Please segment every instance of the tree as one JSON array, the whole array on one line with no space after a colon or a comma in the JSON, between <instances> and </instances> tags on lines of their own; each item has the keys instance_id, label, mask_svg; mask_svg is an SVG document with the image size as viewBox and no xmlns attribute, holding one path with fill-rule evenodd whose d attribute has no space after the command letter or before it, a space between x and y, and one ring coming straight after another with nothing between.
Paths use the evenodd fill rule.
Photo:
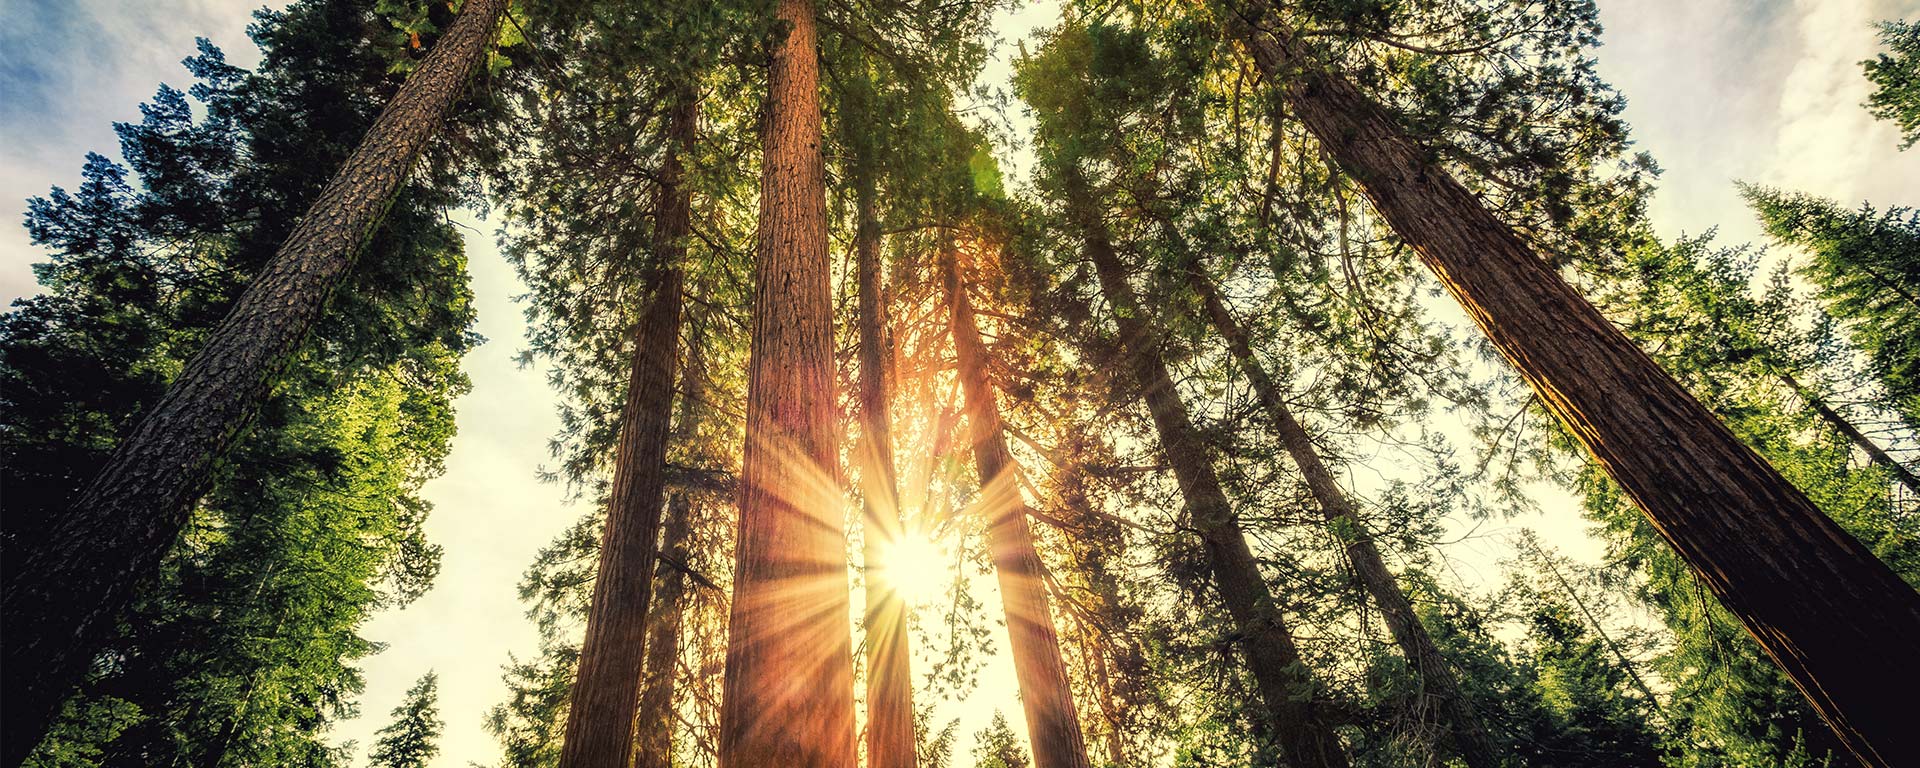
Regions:
<instances>
[{"instance_id":1,"label":"tree","mask_svg":"<svg viewBox=\"0 0 1920 768\"><path fill-rule=\"evenodd\" d=\"M1039 146L1043 166L1063 201L1064 223L1079 243L1084 261L1092 264L1118 334L1110 359L1125 366L1133 392L1146 402L1159 442L1159 450L1175 475L1192 528L1202 541L1217 595L1231 616L1232 631L1259 691L1261 709L1256 721L1261 736L1279 745L1282 759L1300 766L1345 766L1348 759L1318 703L1320 692L1311 672L1303 663L1289 624L1267 583L1216 472L1208 447L1199 433L1162 356L1160 331L1147 325L1148 312L1134 290L1112 240L1095 189L1080 169L1087 144L1075 131L1087 129L1095 105L1090 95L1061 84L1077 82L1094 65L1093 52L1098 40L1085 28L1063 27L1042 55L1027 60L1016 78L1024 99L1035 108L1040 123Z\"/></svg>"},{"instance_id":2,"label":"tree","mask_svg":"<svg viewBox=\"0 0 1920 768\"><path fill-rule=\"evenodd\" d=\"M879 148L887 138L879 133L876 85L865 57L856 51L847 63L856 70L842 90L842 133L852 155L849 161L856 219L854 236L859 378L858 383L860 442L855 450L862 503L867 680L866 755L871 768L914 768L916 759L908 604L889 579L889 569L910 564L887 562L894 546L903 539L890 400L888 364L893 352L888 337L888 307L881 271L881 225L878 209Z\"/></svg>"},{"instance_id":3,"label":"tree","mask_svg":"<svg viewBox=\"0 0 1920 768\"><path fill-rule=\"evenodd\" d=\"M695 84L681 85L666 133L672 146L659 176L661 180L653 222L652 262L646 269L647 293L651 294L644 316L636 323L632 339L632 365L615 456L615 471L600 555L560 761L562 768L630 763L644 661L665 482L664 474L673 409L681 319L682 266L690 227L691 191L683 184L683 158L695 141L697 110Z\"/></svg>"},{"instance_id":4,"label":"tree","mask_svg":"<svg viewBox=\"0 0 1920 768\"><path fill-rule=\"evenodd\" d=\"M379 649L358 632L376 609L404 605L426 591L438 569L439 550L421 532L430 510L419 487L440 472L454 429L452 403L468 386L459 358L477 342L460 234L441 212L461 198L456 161L442 144L402 188L340 292L188 517L180 545L166 554L157 581L139 591L123 626L102 655L119 663L93 666L30 762L59 765L63 755L92 754L110 764L332 764L337 758L323 731L348 712L363 683L355 662ZM369 0L310 0L258 16L252 34L264 57L252 72L231 66L210 42L185 64L198 80L187 94L164 86L136 123L118 125L126 167L95 156L76 195L57 191L30 204L29 230L52 254L38 269L49 293L21 301L0 323L0 380L5 380L4 530L8 581L111 449L115 434L158 400L166 384L280 243L402 82L391 69L419 54L390 39L394 28ZM486 102L467 100L455 130L463 132L492 113Z\"/></svg>"},{"instance_id":5,"label":"tree","mask_svg":"<svg viewBox=\"0 0 1920 768\"><path fill-rule=\"evenodd\" d=\"M394 721L379 731L369 756L373 768L426 768L440 751L436 743L445 725L439 716L437 704L437 674L429 672L409 689L403 702L392 711Z\"/></svg>"},{"instance_id":6,"label":"tree","mask_svg":"<svg viewBox=\"0 0 1920 768\"><path fill-rule=\"evenodd\" d=\"M1455 746L1470 767L1493 768L1503 762L1473 706L1460 691L1452 669L1428 633L1366 529L1355 507L1315 448L1310 434L1288 407L1273 379L1255 357L1247 335L1227 308L1209 277L1196 265L1189 267L1189 285L1199 298L1207 321L1226 342L1245 374L1326 519L1327 525L1344 543L1347 556L1364 588L1376 603L1394 639L1442 711Z\"/></svg>"},{"instance_id":7,"label":"tree","mask_svg":"<svg viewBox=\"0 0 1920 768\"><path fill-rule=\"evenodd\" d=\"M1546 404L1622 486L1718 597L1798 685L1857 756L1870 764L1892 764L1920 752L1920 736L1899 725L1884 697L1889 681L1882 670L1860 661L1892 652L1893 639L1920 633L1920 595L1825 515L1626 339L1447 171L1435 165L1393 120L1348 81L1323 66L1266 4L1222 3L1220 15L1301 121L1360 183L1377 210L1418 253Z\"/></svg>"},{"instance_id":8,"label":"tree","mask_svg":"<svg viewBox=\"0 0 1920 768\"><path fill-rule=\"evenodd\" d=\"M482 63L507 0L473 0L393 99L360 146L227 316L97 475L5 589L4 614L16 627L32 616L33 635L12 638L5 648L7 707L6 763L16 766L45 733L62 697L80 680L143 585L152 583L216 466L250 420L388 208L420 154Z\"/></svg>"},{"instance_id":9,"label":"tree","mask_svg":"<svg viewBox=\"0 0 1920 768\"><path fill-rule=\"evenodd\" d=\"M986 728L976 734L972 757L975 768L1026 768L1031 764L1003 714L996 709L994 718Z\"/></svg>"},{"instance_id":10,"label":"tree","mask_svg":"<svg viewBox=\"0 0 1920 768\"><path fill-rule=\"evenodd\" d=\"M846 621L850 599L846 577L833 397L832 310L827 267L827 234L814 7L810 0L779 0L767 95L759 228L755 249L752 333L739 525L719 743L720 763L727 768L822 768L851 765L855 757L850 634Z\"/></svg>"},{"instance_id":11,"label":"tree","mask_svg":"<svg viewBox=\"0 0 1920 768\"><path fill-rule=\"evenodd\" d=\"M1870 360L1871 371L1885 388L1891 406L1904 415L1910 425L1920 425L1920 339L1910 330L1920 323L1920 212L1898 207L1880 213L1864 205L1857 211L1847 211L1832 202L1813 196L1742 184L1741 192L1775 242L1805 250L1810 258L1799 271L1814 284L1827 311L1844 323L1849 338Z\"/></svg>"},{"instance_id":12,"label":"tree","mask_svg":"<svg viewBox=\"0 0 1920 768\"><path fill-rule=\"evenodd\" d=\"M982 340L968 293L968 284L960 279L957 250L949 244L938 257L947 299L949 325L965 396L968 432L981 485L974 505L987 516L987 539L1005 609L1006 623L1036 765L1040 768L1083 768L1090 765L1047 595L1045 573L1028 526L1029 509L1019 494L1018 469L1008 448L989 371L988 351Z\"/></svg>"},{"instance_id":13,"label":"tree","mask_svg":"<svg viewBox=\"0 0 1920 768\"><path fill-rule=\"evenodd\" d=\"M1875 116L1893 122L1901 132L1903 151L1920 141L1920 23L1899 21L1880 23L1880 41L1892 51L1862 62L1866 75L1876 86L1866 105Z\"/></svg>"}]
</instances>

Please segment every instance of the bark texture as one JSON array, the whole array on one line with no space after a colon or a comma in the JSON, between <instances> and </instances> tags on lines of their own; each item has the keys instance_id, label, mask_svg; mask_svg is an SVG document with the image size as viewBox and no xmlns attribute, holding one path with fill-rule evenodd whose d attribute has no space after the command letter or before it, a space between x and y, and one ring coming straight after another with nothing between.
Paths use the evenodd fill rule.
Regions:
<instances>
[{"instance_id":1,"label":"bark texture","mask_svg":"<svg viewBox=\"0 0 1920 768\"><path fill-rule=\"evenodd\" d=\"M854 178L858 224L855 241L859 320L858 325L859 391L862 444L860 448L864 531L866 660L867 764L873 768L914 768L917 760L906 600L890 582L888 568L918 565L888 562L890 549L902 536L887 376L886 304L880 274L880 227L877 219L875 182L868 158L861 158Z\"/></svg>"},{"instance_id":2,"label":"bark texture","mask_svg":"<svg viewBox=\"0 0 1920 768\"><path fill-rule=\"evenodd\" d=\"M1201 301L1204 318L1227 343L1229 350L1254 388L1257 397L1323 513L1329 527L1340 540L1358 579L1377 605L1392 637L1421 680L1424 694L1436 705L1450 735L1454 748L1470 768L1497 768L1505 763L1470 701L1461 693L1455 674L1422 622L1368 532L1355 507L1315 447L1309 433L1287 405L1277 385L1253 353L1247 334L1226 306L1213 282L1198 263L1188 266L1189 285Z\"/></svg>"},{"instance_id":3,"label":"bark texture","mask_svg":"<svg viewBox=\"0 0 1920 768\"><path fill-rule=\"evenodd\" d=\"M682 269L690 226L690 192L682 182L684 170L680 155L690 148L695 132L698 105L691 87L680 91L667 128L670 149L661 171L647 271L649 302L632 336L632 362L614 458L615 468L593 590L558 765L562 768L589 768L628 765L635 745L634 733L664 495L665 463L674 406L682 305Z\"/></svg>"},{"instance_id":4,"label":"bark texture","mask_svg":"<svg viewBox=\"0 0 1920 768\"><path fill-rule=\"evenodd\" d=\"M644 677L635 724L635 768L672 768L672 737L675 720L673 708L677 677L684 595L687 579L685 572L673 564L686 565L692 510L684 494L676 493L669 502L667 520L661 548L668 563L661 568L649 610Z\"/></svg>"},{"instance_id":5,"label":"bark texture","mask_svg":"<svg viewBox=\"0 0 1920 768\"><path fill-rule=\"evenodd\" d=\"M768 85L759 230L757 234L748 393L735 574L720 725L719 764L724 768L852 768L856 760L848 585L835 418L830 293L815 11L811 0L779 0L776 13L784 34L774 42Z\"/></svg>"},{"instance_id":6,"label":"bark texture","mask_svg":"<svg viewBox=\"0 0 1920 768\"><path fill-rule=\"evenodd\" d=\"M1547 406L1619 484L1724 606L1738 618L1863 763L1875 766L1920 765L1920 734L1900 693L1920 688L1920 664L1887 662L1911 657L1920 629L1920 594L1817 508L1609 322L1352 83L1328 70L1281 26L1271 5L1225 0L1223 17L1307 129L1360 185L1380 214L1416 251Z\"/></svg>"},{"instance_id":7,"label":"bark texture","mask_svg":"<svg viewBox=\"0 0 1920 768\"><path fill-rule=\"evenodd\" d=\"M19 764L40 741L60 703L84 676L139 588L152 580L211 478L217 461L230 449L383 218L416 161L486 57L491 37L508 0L471 0L384 109L367 134L276 253L154 407L125 438L39 550L31 554L5 592L3 613L9 630L0 672L4 679L4 742L0 755L8 766Z\"/></svg>"},{"instance_id":8,"label":"bark texture","mask_svg":"<svg viewBox=\"0 0 1920 768\"><path fill-rule=\"evenodd\" d=\"M1269 735L1281 748L1286 763L1297 768L1343 768L1349 763L1339 738L1316 710L1317 683L1303 663L1280 608L1270 592L1211 462L1209 451L1178 394L1158 346L1158 337L1149 326L1103 223L1090 211L1082 210L1080 224L1087 254L1096 267L1099 281L1118 328L1122 352L1148 406L1168 462L1174 472L1194 528L1198 531L1209 557L1218 591L1234 624L1245 657L1264 704ZM1083 199L1089 196L1082 184L1072 193Z\"/></svg>"},{"instance_id":9,"label":"bark texture","mask_svg":"<svg viewBox=\"0 0 1920 768\"><path fill-rule=\"evenodd\" d=\"M1049 602L1042 563L1037 554L1027 520L1029 511L1021 496L1014 462L1007 445L993 387L988 376L988 357L964 283L959 278L956 253L949 246L939 257L949 308L949 326L957 356L971 443L982 488L975 506L988 516L987 539L1002 598L1014 665L1036 768L1088 768L1089 762Z\"/></svg>"}]
</instances>

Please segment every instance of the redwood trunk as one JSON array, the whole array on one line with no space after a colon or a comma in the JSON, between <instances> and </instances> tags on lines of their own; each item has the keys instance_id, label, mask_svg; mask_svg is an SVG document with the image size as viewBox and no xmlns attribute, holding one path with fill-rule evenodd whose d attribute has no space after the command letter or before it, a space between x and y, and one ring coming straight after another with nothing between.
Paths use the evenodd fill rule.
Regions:
<instances>
[{"instance_id":1,"label":"redwood trunk","mask_svg":"<svg viewBox=\"0 0 1920 768\"><path fill-rule=\"evenodd\" d=\"M1266 75L1275 81L1294 114L1357 181L1384 219L1408 242L1561 421L1629 495L1702 581L1744 625L1863 763L1876 766L1920 764L1920 735L1899 692L1920 689L1920 664L1906 663L1920 634L1920 594L1817 508L1624 336L1353 84L1326 69L1280 26L1271 8L1228 2L1226 17Z\"/></svg>"},{"instance_id":2,"label":"redwood trunk","mask_svg":"<svg viewBox=\"0 0 1920 768\"><path fill-rule=\"evenodd\" d=\"M1081 211L1084 241L1118 328L1122 350L1147 403L1165 455L1174 472L1193 525L1207 549L1217 587L1235 627L1245 657L1265 707L1265 728L1283 752L1282 759L1295 768L1343 768L1349 764L1339 739L1314 709L1319 687L1301 659L1282 612L1270 592L1211 463L1208 448L1178 394L1158 347L1157 337L1144 320L1141 306L1101 223L1091 212ZM1085 197L1084 187L1069 194Z\"/></svg>"},{"instance_id":3,"label":"redwood trunk","mask_svg":"<svg viewBox=\"0 0 1920 768\"><path fill-rule=\"evenodd\" d=\"M869 158L860 157L854 175L858 228L855 241L859 317L858 332L861 438L860 451L863 505L866 618L867 764L872 768L914 768L917 760L906 600L890 582L888 570L895 567L916 568L925 564L893 563L888 560L892 545L900 541L902 533L887 380L886 310L880 274L880 229L875 210L875 184Z\"/></svg>"},{"instance_id":4,"label":"redwood trunk","mask_svg":"<svg viewBox=\"0 0 1920 768\"><path fill-rule=\"evenodd\" d=\"M280 248L158 402L122 442L42 546L32 553L6 588L3 614L9 630L4 649L4 745L0 750L6 765L17 765L36 747L65 696L82 680L139 587L153 579L186 522L192 505L210 481L216 462L231 447L384 216L419 156L485 58L493 31L509 0L472 0L387 105L359 145Z\"/></svg>"},{"instance_id":5,"label":"redwood trunk","mask_svg":"<svg viewBox=\"0 0 1920 768\"><path fill-rule=\"evenodd\" d=\"M1393 638L1420 679L1425 693L1437 703L1461 758L1472 768L1497 768L1505 763L1470 701L1461 693L1455 674L1423 624L1367 531L1355 507L1317 451L1310 436L1283 399L1275 382L1255 357L1248 337L1221 299L1218 291L1199 263L1189 265L1189 284L1202 301L1205 319L1225 341L1251 384L1334 534L1339 538L1360 582L1376 603Z\"/></svg>"},{"instance_id":6,"label":"redwood trunk","mask_svg":"<svg viewBox=\"0 0 1920 768\"><path fill-rule=\"evenodd\" d=\"M748 393L735 573L720 724L719 763L723 768L851 768L856 761L849 600L839 480L825 199L814 7L810 0L779 0L776 16L785 33L773 43L768 85L759 229L756 245Z\"/></svg>"},{"instance_id":7,"label":"redwood trunk","mask_svg":"<svg viewBox=\"0 0 1920 768\"><path fill-rule=\"evenodd\" d=\"M658 578L660 583L654 593L648 617L649 628L646 643L645 677L636 714L636 768L672 768L672 736L675 722L674 703L684 594L687 577L680 567L669 565ZM676 493L670 501L662 548L671 563L687 565L687 541L691 527L691 508L684 494Z\"/></svg>"},{"instance_id":8,"label":"redwood trunk","mask_svg":"<svg viewBox=\"0 0 1920 768\"><path fill-rule=\"evenodd\" d=\"M987 539L1002 599L1020 694L1036 768L1087 768L1089 763L1046 590L1044 571L1027 524L1028 510L1020 494L1014 462L1006 444L995 395L988 374L987 354L965 286L959 279L956 254L948 247L939 258L950 311L950 328L964 392L970 438L981 486L975 507L988 515Z\"/></svg>"},{"instance_id":9,"label":"redwood trunk","mask_svg":"<svg viewBox=\"0 0 1920 768\"><path fill-rule=\"evenodd\" d=\"M669 153L661 171L648 271L651 283L647 308L632 337L633 357L614 460L615 468L594 586L558 765L562 768L591 768L629 765L635 741L633 732L645 653L645 640L663 502L664 468L672 418L682 300L682 268L690 226L690 192L683 182L682 154L691 147L698 114L693 90L683 89L668 122Z\"/></svg>"}]
</instances>

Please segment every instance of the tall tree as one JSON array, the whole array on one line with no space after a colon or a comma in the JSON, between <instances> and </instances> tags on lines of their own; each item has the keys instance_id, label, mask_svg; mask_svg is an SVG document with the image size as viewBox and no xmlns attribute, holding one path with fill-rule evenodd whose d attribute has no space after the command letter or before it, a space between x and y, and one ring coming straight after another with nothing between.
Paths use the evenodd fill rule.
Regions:
<instances>
[{"instance_id":1,"label":"tall tree","mask_svg":"<svg viewBox=\"0 0 1920 768\"><path fill-rule=\"evenodd\" d=\"M416 160L482 63L507 0L472 0L373 125L365 139L269 263L152 410L118 446L114 455L5 589L4 614L10 624L35 628L29 637L16 634L5 646L6 713L5 763L17 766L44 734L61 699L70 692L114 631L140 586L151 583L220 459L235 442L406 180Z\"/></svg>"},{"instance_id":2,"label":"tall tree","mask_svg":"<svg viewBox=\"0 0 1920 768\"><path fill-rule=\"evenodd\" d=\"M1198 297L1205 320L1225 342L1250 384L1334 534L1342 540L1348 559L1360 581L1379 609L1391 635L1440 709L1461 757L1473 768L1493 768L1504 763L1472 703L1461 692L1453 670L1429 634L1362 521L1355 506L1313 444L1311 436L1287 404L1275 382L1255 356L1247 334L1230 312L1203 266L1197 263L1188 267L1188 285Z\"/></svg>"},{"instance_id":3,"label":"tall tree","mask_svg":"<svg viewBox=\"0 0 1920 768\"><path fill-rule=\"evenodd\" d=\"M403 702L393 710L394 721L380 730L369 756L372 768L426 768L440 751L437 742L445 725L438 715L437 696L437 674L429 671L409 689Z\"/></svg>"},{"instance_id":4,"label":"tall tree","mask_svg":"<svg viewBox=\"0 0 1920 768\"><path fill-rule=\"evenodd\" d=\"M645 667L637 714L635 768L672 768L674 709L680 649L684 595L687 583L688 547L692 509L683 493L670 499L666 524L661 545L661 558L664 562L648 613L649 630L647 635Z\"/></svg>"},{"instance_id":5,"label":"tall tree","mask_svg":"<svg viewBox=\"0 0 1920 768\"><path fill-rule=\"evenodd\" d=\"M401 190L340 291L188 518L181 541L163 560L160 579L144 588L103 656L119 663L93 666L31 763L39 765L86 753L115 764L325 764L337 759L323 730L348 712L362 685L356 661L380 648L359 634L366 619L381 607L402 606L428 589L440 555L420 529L432 506L419 497L421 484L439 473L454 429L452 402L468 385L458 358L477 342L460 234L442 211L459 200L459 156L436 150ZM60 191L30 204L29 231L53 256L36 269L49 293L21 301L0 323L0 386L5 395L1 507L8 569L18 568L113 448L113 436L161 397L166 384L284 239L404 80L392 71L419 55L372 0L301 0L282 10L258 12L250 33L263 55L252 71L231 66L209 41L185 64L197 81L187 93L163 86L137 122L118 125L126 168L95 156L76 195ZM462 100L459 135L495 114L485 97Z\"/></svg>"},{"instance_id":6,"label":"tall tree","mask_svg":"<svg viewBox=\"0 0 1920 768\"><path fill-rule=\"evenodd\" d=\"M1740 190L1769 236L1776 242L1805 250L1810 258L1799 270L1818 288L1818 295L1828 312L1843 322L1850 340L1868 357L1872 372L1886 390L1891 406L1903 414L1910 424L1920 427L1920 337L1911 330L1920 324L1920 211L1899 207L1880 212L1869 206L1850 211L1820 197L1743 184Z\"/></svg>"},{"instance_id":7,"label":"tall tree","mask_svg":"<svg viewBox=\"0 0 1920 768\"><path fill-rule=\"evenodd\" d=\"M1158 333L1146 325L1143 305L1127 281L1126 271L1096 217L1082 204L1079 221L1087 257L1093 263L1120 337L1121 352L1151 413L1164 456L1174 471L1193 524L1206 547L1216 587L1233 620L1246 660L1260 693L1268 736L1281 746L1283 761L1300 766L1346 766L1348 757L1318 704L1317 685L1301 658L1287 621L1267 584L1212 465L1208 447L1196 429L1157 346ZM1084 197L1092 194L1083 187L1068 194Z\"/></svg>"},{"instance_id":8,"label":"tall tree","mask_svg":"<svg viewBox=\"0 0 1920 768\"><path fill-rule=\"evenodd\" d=\"M1047 592L1045 567L1038 556L1028 524L1029 510L1021 495L1017 467L1007 446L996 394L989 376L988 350L981 337L965 280L961 279L956 248L949 241L938 257L948 308L949 325L965 397L968 428L981 488L974 505L987 516L987 542L1003 601L1010 644L1035 763L1038 768L1085 768L1089 763Z\"/></svg>"},{"instance_id":9,"label":"tall tree","mask_svg":"<svg viewBox=\"0 0 1920 768\"><path fill-rule=\"evenodd\" d=\"M630 762L646 642L665 482L665 463L673 411L681 317L682 265L691 224L691 192L684 182L683 158L694 143L697 125L697 90L691 82L678 88L666 133L672 147L661 170L653 219L652 263L646 264L648 303L632 334L632 365L614 461L614 474L600 554L561 755L561 768L620 765Z\"/></svg>"},{"instance_id":10,"label":"tall tree","mask_svg":"<svg viewBox=\"0 0 1920 768\"><path fill-rule=\"evenodd\" d=\"M1882 658L1920 631L1920 594L1830 520L1608 322L1365 94L1321 63L1267 4L1224 2L1220 14L1295 115L1357 181L1382 216L1415 250L1545 403L1621 485L1717 596L1799 686L1854 753L1870 765L1891 765L1920 755L1920 735L1902 725L1885 698L1889 689L1920 685L1920 669L1901 670L1897 681L1866 659Z\"/></svg>"},{"instance_id":11,"label":"tall tree","mask_svg":"<svg viewBox=\"0 0 1920 768\"><path fill-rule=\"evenodd\" d=\"M857 300L858 389L860 441L855 451L862 503L866 649L866 759L872 768L914 768L916 757L907 600L890 580L890 569L920 566L890 561L903 537L888 382L890 357L887 292L882 284L881 229L877 196L880 136L875 87L865 57L856 53L846 63L854 70L842 88L841 131L850 151L849 170L855 209L854 253Z\"/></svg>"},{"instance_id":12,"label":"tall tree","mask_svg":"<svg viewBox=\"0 0 1920 768\"><path fill-rule=\"evenodd\" d=\"M811 0L779 0L765 112L759 230L756 238L745 444L742 463L739 528L721 718L719 754L723 768L839 768L855 761L849 605L843 520L840 512L826 218L815 10Z\"/></svg>"}]
</instances>

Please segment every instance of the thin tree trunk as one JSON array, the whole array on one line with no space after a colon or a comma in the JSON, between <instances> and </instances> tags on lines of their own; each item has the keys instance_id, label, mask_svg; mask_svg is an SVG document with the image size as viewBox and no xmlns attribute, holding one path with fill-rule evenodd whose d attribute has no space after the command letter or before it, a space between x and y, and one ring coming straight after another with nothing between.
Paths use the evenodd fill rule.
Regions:
<instances>
[{"instance_id":1,"label":"thin tree trunk","mask_svg":"<svg viewBox=\"0 0 1920 768\"><path fill-rule=\"evenodd\" d=\"M672 768L672 737L675 721L674 698L678 666L680 633L683 608L682 602L687 580L686 574L677 567L666 567L661 575L649 609L644 678L635 723L636 768ZM674 493L669 502L667 519L661 547L667 558L676 563L686 563L692 511L684 493Z\"/></svg>"},{"instance_id":2,"label":"thin tree trunk","mask_svg":"<svg viewBox=\"0 0 1920 768\"><path fill-rule=\"evenodd\" d=\"M1455 675L1393 575L1351 501L1317 451L1308 432L1287 405L1275 382L1255 357L1247 335L1220 298L1218 290L1197 261L1188 267L1189 285L1202 301L1203 317L1225 341L1250 382L1289 455L1293 459L1328 523L1328 527L1341 541L1360 582L1377 604L1392 637L1420 678L1425 691L1439 704L1457 751L1471 768L1495 768L1505 764L1476 711L1460 690Z\"/></svg>"},{"instance_id":3,"label":"thin tree trunk","mask_svg":"<svg viewBox=\"0 0 1920 768\"><path fill-rule=\"evenodd\" d=\"M1916 493L1920 493L1920 479L1909 469L1894 459L1856 427L1850 420L1830 406L1819 394L1806 387L1789 373L1777 373L1777 378L1813 410L1824 421L1867 455L1872 463L1882 467L1894 476L1897 481Z\"/></svg>"},{"instance_id":4,"label":"thin tree trunk","mask_svg":"<svg viewBox=\"0 0 1920 768\"><path fill-rule=\"evenodd\" d=\"M748 394L735 575L720 726L719 761L722 768L851 768L856 761L849 600L839 476L824 181L814 6L810 0L779 0L776 14L785 34L774 43L768 85L759 231L757 235Z\"/></svg>"},{"instance_id":5,"label":"thin tree trunk","mask_svg":"<svg viewBox=\"0 0 1920 768\"><path fill-rule=\"evenodd\" d=\"M1296 768L1341 768L1349 763L1337 736L1314 709L1319 686L1302 661L1279 606L1269 590L1209 458L1209 451L1179 396L1159 350L1157 338L1143 318L1141 305L1097 215L1081 202L1079 216L1088 257L1094 262L1103 293L1113 311L1123 352L1152 415L1164 453L1175 474L1193 524L1207 550L1219 592L1231 618L1265 707L1267 729L1283 751L1283 759ZM1079 181L1068 194L1084 199L1091 195Z\"/></svg>"},{"instance_id":6,"label":"thin tree trunk","mask_svg":"<svg viewBox=\"0 0 1920 768\"><path fill-rule=\"evenodd\" d=\"M858 225L855 240L859 319L858 334L861 437L860 451L863 508L866 617L867 764L872 768L912 768L916 765L914 714L906 600L890 582L888 571L892 567L917 568L923 564L889 563L890 548L903 538L887 382L886 309L880 271L880 235L871 158L858 157L854 177Z\"/></svg>"},{"instance_id":7,"label":"thin tree trunk","mask_svg":"<svg viewBox=\"0 0 1920 768\"><path fill-rule=\"evenodd\" d=\"M664 468L673 412L682 305L682 268L690 226L690 190L684 185L681 155L691 147L697 123L697 100L692 85L680 90L667 127L670 150L662 168L648 265L650 300L632 338L633 359L615 454L615 470L594 585L559 760L559 768L592 768L629 765L635 742L633 731L638 701L664 493Z\"/></svg>"},{"instance_id":8,"label":"thin tree trunk","mask_svg":"<svg viewBox=\"0 0 1920 768\"><path fill-rule=\"evenodd\" d=\"M949 326L958 359L959 376L964 390L969 433L981 486L975 506L988 516L987 540L1003 602L1012 653L1036 768L1087 768L1089 762L1046 590L1044 567L1037 554L1027 521L1028 509L1020 494L1014 462L1007 444L989 374L987 354L965 286L959 279L956 251L949 245L938 255L949 307Z\"/></svg>"},{"instance_id":9,"label":"thin tree trunk","mask_svg":"<svg viewBox=\"0 0 1920 768\"><path fill-rule=\"evenodd\" d=\"M1914 638L1920 636L1920 594L1824 514L1625 337L1352 83L1326 69L1279 24L1270 5L1224 0L1225 18L1301 121L1356 180L1385 220L1408 242L1554 413L1646 514L1655 527L1797 685L1861 762L1876 766L1920 764L1920 734L1895 692L1920 689L1920 664L1886 662L1911 657Z\"/></svg>"},{"instance_id":10,"label":"thin tree trunk","mask_svg":"<svg viewBox=\"0 0 1920 768\"><path fill-rule=\"evenodd\" d=\"M360 144L272 258L159 401L123 441L40 548L31 554L6 589L2 614L9 629L0 666L5 691L1 755L8 766L19 764L42 739L56 711L107 643L137 590L151 581L185 525L192 504L210 482L216 462L231 448L401 189L416 160L485 58L494 29L509 0L471 0L382 112Z\"/></svg>"}]
</instances>

